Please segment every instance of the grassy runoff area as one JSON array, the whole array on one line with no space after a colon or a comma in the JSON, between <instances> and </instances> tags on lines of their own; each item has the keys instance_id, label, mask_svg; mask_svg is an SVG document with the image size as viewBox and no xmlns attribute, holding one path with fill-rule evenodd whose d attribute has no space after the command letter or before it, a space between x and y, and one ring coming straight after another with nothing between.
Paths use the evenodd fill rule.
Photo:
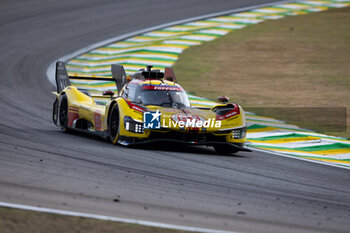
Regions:
<instances>
[{"instance_id":1,"label":"grassy runoff area","mask_svg":"<svg viewBox=\"0 0 350 233\"><path fill-rule=\"evenodd\" d=\"M149 227L140 225L121 223L111 221L107 221L78 217L65 216L56 214L52 214L8 208L0 207L0 232L3 233L73 233L184 233L188 231L184 231L164 229L164 228Z\"/></svg>"},{"instance_id":2,"label":"grassy runoff area","mask_svg":"<svg viewBox=\"0 0 350 233\"><path fill-rule=\"evenodd\" d=\"M264 116L268 116L320 132L350 138L350 22L350 7L298 16L291 16L281 19L268 21L232 32L225 36L198 46L191 47L182 53L174 68L179 81L186 90L198 96L204 96L215 100L218 95L225 95L248 110ZM346 110L348 126L346 130ZM335 122L332 126L326 125Z\"/></svg>"}]
</instances>

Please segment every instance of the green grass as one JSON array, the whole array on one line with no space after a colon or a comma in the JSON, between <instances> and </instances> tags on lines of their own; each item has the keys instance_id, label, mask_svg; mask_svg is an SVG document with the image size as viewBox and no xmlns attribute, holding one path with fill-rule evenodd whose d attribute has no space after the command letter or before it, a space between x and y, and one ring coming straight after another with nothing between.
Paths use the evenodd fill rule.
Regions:
<instances>
[{"instance_id":1,"label":"green grass","mask_svg":"<svg viewBox=\"0 0 350 233\"><path fill-rule=\"evenodd\" d=\"M140 225L120 223L111 221L106 221L86 218L78 217L74 217L55 214L51 214L24 210L0 207L0 233L7 233L47 233L88 233L185 233L185 231L171 230L162 228L150 227Z\"/></svg>"},{"instance_id":2,"label":"green grass","mask_svg":"<svg viewBox=\"0 0 350 233\"><path fill-rule=\"evenodd\" d=\"M231 32L227 35L213 41L204 43L199 46L193 46L186 50L181 55L174 67L179 82L191 93L213 99L220 95L230 96L231 100L256 113L286 121L316 131L350 138L350 127L345 123L350 121L350 23L350 7L339 9L334 9L323 12L297 16L291 16L277 20L272 20ZM339 108L345 109L348 117L340 111L338 115L328 114L339 110ZM311 110L305 118L303 114L305 107ZM311 111L322 108L326 111ZM327 125L332 122L332 126ZM290 109L289 113L286 109Z\"/></svg>"}]
</instances>

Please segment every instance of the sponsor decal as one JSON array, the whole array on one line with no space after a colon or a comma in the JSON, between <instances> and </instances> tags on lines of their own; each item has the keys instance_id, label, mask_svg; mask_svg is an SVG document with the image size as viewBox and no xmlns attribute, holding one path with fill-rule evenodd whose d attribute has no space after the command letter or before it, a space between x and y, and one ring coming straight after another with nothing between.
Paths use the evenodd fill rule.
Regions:
<instances>
[{"instance_id":1,"label":"sponsor decal","mask_svg":"<svg viewBox=\"0 0 350 233\"><path fill-rule=\"evenodd\" d=\"M132 103L126 99L124 97L124 99L127 103L129 107L133 110L134 110L134 112L140 113L144 113L145 111L145 109L140 106L137 105Z\"/></svg>"},{"instance_id":2,"label":"sponsor decal","mask_svg":"<svg viewBox=\"0 0 350 233\"><path fill-rule=\"evenodd\" d=\"M132 105L131 107L132 109L138 111L136 112L141 112L141 113L145 111L140 107L135 105Z\"/></svg>"},{"instance_id":3,"label":"sponsor decal","mask_svg":"<svg viewBox=\"0 0 350 233\"><path fill-rule=\"evenodd\" d=\"M102 128L102 126L101 115L99 111L98 111L94 113L94 117L95 127L96 130L101 130Z\"/></svg>"},{"instance_id":4,"label":"sponsor decal","mask_svg":"<svg viewBox=\"0 0 350 233\"><path fill-rule=\"evenodd\" d=\"M180 91L180 92L184 90L181 87L173 86L159 85L155 86L157 85L144 85L143 84L142 89L147 90L157 90L174 91Z\"/></svg>"},{"instance_id":5,"label":"sponsor decal","mask_svg":"<svg viewBox=\"0 0 350 233\"><path fill-rule=\"evenodd\" d=\"M173 109L170 108L166 109L162 109L162 112L172 113L176 113L179 112L178 109Z\"/></svg>"},{"instance_id":6,"label":"sponsor decal","mask_svg":"<svg viewBox=\"0 0 350 233\"><path fill-rule=\"evenodd\" d=\"M187 122L187 120L193 121L191 120L193 120L197 122L198 121L206 121L204 120L206 119L201 116L193 114L179 113L175 114L174 113L171 117L171 121L172 120L175 122L181 122L179 121Z\"/></svg>"},{"instance_id":7,"label":"sponsor decal","mask_svg":"<svg viewBox=\"0 0 350 233\"><path fill-rule=\"evenodd\" d=\"M156 112L144 112L144 128L147 129L160 129L161 125L161 114L158 109Z\"/></svg>"},{"instance_id":8,"label":"sponsor decal","mask_svg":"<svg viewBox=\"0 0 350 233\"><path fill-rule=\"evenodd\" d=\"M234 104L233 103L234 108L229 112L224 115L218 115L216 116L216 120L221 121L221 120L225 120L234 116L238 115L240 112L238 105Z\"/></svg>"},{"instance_id":9,"label":"sponsor decal","mask_svg":"<svg viewBox=\"0 0 350 233\"><path fill-rule=\"evenodd\" d=\"M69 105L68 112L68 122L67 126L70 127L72 127L74 120L78 119L79 117L79 109L78 107L70 106Z\"/></svg>"}]
</instances>

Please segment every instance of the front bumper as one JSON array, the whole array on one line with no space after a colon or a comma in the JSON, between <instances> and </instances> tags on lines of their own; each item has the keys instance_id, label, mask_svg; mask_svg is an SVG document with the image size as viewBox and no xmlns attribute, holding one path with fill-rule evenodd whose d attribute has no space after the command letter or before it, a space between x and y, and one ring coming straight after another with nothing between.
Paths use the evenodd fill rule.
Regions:
<instances>
[{"instance_id":1,"label":"front bumper","mask_svg":"<svg viewBox=\"0 0 350 233\"><path fill-rule=\"evenodd\" d=\"M243 146L243 143L236 143L238 144L221 141L209 141L211 140L205 141L186 141L178 139L170 138L153 138L141 139L137 138L125 137L121 136L118 141L119 144L126 146L139 145L155 143L168 143L183 144L187 145L206 146L224 145L228 145L230 146L238 151L242 151L251 152L251 150Z\"/></svg>"}]
</instances>

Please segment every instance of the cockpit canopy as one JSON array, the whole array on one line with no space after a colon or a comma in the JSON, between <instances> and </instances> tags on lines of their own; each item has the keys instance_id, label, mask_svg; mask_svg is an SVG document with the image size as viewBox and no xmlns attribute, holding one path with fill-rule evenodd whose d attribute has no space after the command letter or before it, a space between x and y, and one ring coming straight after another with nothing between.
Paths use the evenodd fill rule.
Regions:
<instances>
[{"instance_id":1,"label":"cockpit canopy","mask_svg":"<svg viewBox=\"0 0 350 233\"><path fill-rule=\"evenodd\" d=\"M188 97L186 93L181 86L177 85L168 85L164 83L160 85L144 84L137 84L129 83L123 90L122 96L128 99L133 102L145 105L154 105L166 107L176 107L180 108L185 107L190 107L190 103Z\"/></svg>"}]
</instances>

